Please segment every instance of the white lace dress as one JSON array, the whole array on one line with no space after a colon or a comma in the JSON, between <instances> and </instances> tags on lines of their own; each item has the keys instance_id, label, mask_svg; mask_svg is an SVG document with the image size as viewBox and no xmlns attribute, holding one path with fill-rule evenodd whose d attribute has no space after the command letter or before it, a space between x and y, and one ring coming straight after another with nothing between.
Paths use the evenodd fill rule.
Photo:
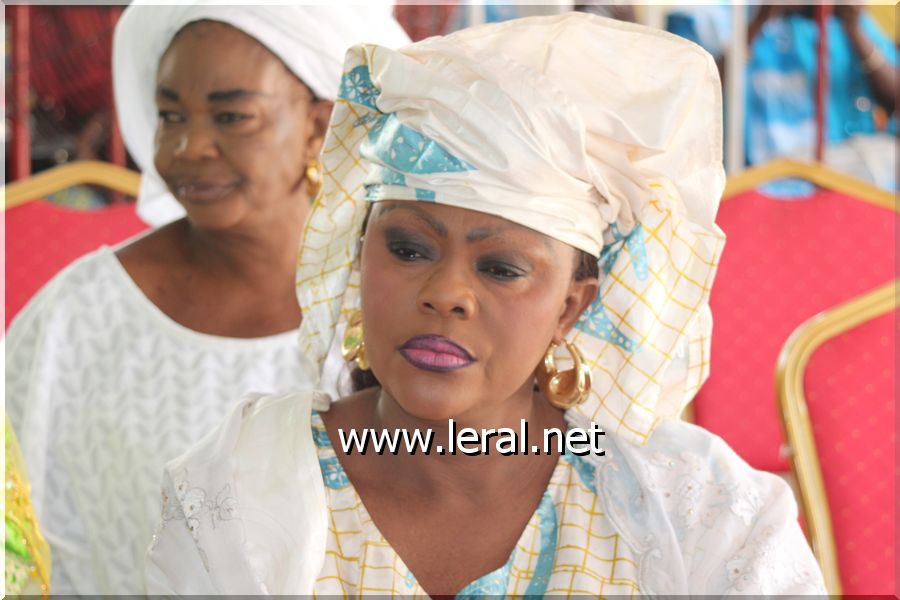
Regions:
<instances>
[{"instance_id":1,"label":"white lace dress","mask_svg":"<svg viewBox=\"0 0 900 600\"><path fill-rule=\"evenodd\" d=\"M6 337L6 408L19 436L31 481L33 503L53 555L52 588L53 594L137 594L143 591L143 561L159 512L159 482L164 463L184 451L220 422L237 398L250 391L276 392L307 387L315 372L299 351L295 332L257 339L233 339L201 334L176 324L148 300L127 274L110 248L104 248L75 262L48 284L12 322Z\"/></svg>"},{"instance_id":2,"label":"white lace dress","mask_svg":"<svg viewBox=\"0 0 900 600\"><path fill-rule=\"evenodd\" d=\"M556 554L548 548L546 590L565 595L613 593L722 595L731 593L764 595L825 594L821 573L798 525L796 505L788 486L775 476L750 469L721 439L685 422L670 421L661 424L643 448L606 435L603 457L587 456L576 468L582 499L589 498L593 520L581 519L582 527L561 532ZM311 412L328 407L319 394L308 392L244 400L216 432L165 468L162 518L149 555L147 579L151 594L262 594L361 593L367 588L347 560L355 558L364 567L365 558L336 533L335 511L347 509L336 499L346 486L335 480L341 470L328 468L333 457L323 453ZM562 573L569 546L590 565L612 559L622 568L613 574L597 568L595 581ZM405 581L401 567L373 588L413 595L415 580ZM571 411L566 417L574 427L590 427ZM519 587L500 585L507 592L529 585L508 579ZM341 562L333 559L339 542ZM390 558L394 556L387 548L381 553Z\"/></svg>"}]
</instances>

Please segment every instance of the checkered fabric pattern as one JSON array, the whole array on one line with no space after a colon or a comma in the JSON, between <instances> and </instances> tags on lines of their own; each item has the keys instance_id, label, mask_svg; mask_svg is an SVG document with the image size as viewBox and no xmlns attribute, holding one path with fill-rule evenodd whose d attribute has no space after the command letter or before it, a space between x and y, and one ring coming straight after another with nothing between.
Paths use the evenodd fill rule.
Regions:
<instances>
[{"instance_id":1,"label":"checkered fabric pattern","mask_svg":"<svg viewBox=\"0 0 900 600\"><path fill-rule=\"evenodd\" d=\"M534 513L520 537L507 565L480 578L462 590L459 597L483 597L487 595L534 596L536 579L540 593L561 597L635 596L640 594L637 578L637 557L632 554L601 507L597 494L593 489L593 470L575 466L578 457L561 457L552 475L545 495L546 503ZM314 595L325 597L356 597L360 595L377 594L427 599L427 594L406 565L376 527L359 496L339 465L320 416L314 413L312 421L313 433L325 478L329 520L325 561L315 585ZM545 519L556 527L548 527Z\"/></svg>"}]
</instances>

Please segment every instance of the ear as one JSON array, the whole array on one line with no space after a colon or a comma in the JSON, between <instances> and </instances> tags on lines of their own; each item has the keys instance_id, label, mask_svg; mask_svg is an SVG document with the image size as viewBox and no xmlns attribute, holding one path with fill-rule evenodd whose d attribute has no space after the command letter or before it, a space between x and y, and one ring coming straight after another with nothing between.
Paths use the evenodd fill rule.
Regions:
<instances>
[{"instance_id":1,"label":"ear","mask_svg":"<svg viewBox=\"0 0 900 600\"><path fill-rule=\"evenodd\" d=\"M590 277L580 280L572 280L569 286L554 334L553 339L554 343L560 344L584 312L596 298L599 288L599 279Z\"/></svg>"},{"instance_id":2,"label":"ear","mask_svg":"<svg viewBox=\"0 0 900 600\"><path fill-rule=\"evenodd\" d=\"M308 105L307 112L308 129L309 133L306 146L306 157L311 158L318 157L322 147L333 107L333 102L328 100L315 100Z\"/></svg>"}]
</instances>

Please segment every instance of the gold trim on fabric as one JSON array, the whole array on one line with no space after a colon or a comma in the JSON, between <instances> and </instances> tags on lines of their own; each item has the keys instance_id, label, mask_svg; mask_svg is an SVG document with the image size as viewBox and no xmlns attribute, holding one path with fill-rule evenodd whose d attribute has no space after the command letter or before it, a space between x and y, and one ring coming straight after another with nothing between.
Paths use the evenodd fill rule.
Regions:
<instances>
[{"instance_id":1,"label":"gold trim on fabric","mask_svg":"<svg viewBox=\"0 0 900 600\"><path fill-rule=\"evenodd\" d=\"M23 538L33 563L29 569L30 575L39 582L43 598L49 597L51 570L51 554L49 546L41 533L39 524L33 510L30 495L30 485L27 479L24 460L9 418L5 416L4 444L5 452L5 501L4 510L7 527L11 523Z\"/></svg>"},{"instance_id":2,"label":"gold trim on fabric","mask_svg":"<svg viewBox=\"0 0 900 600\"><path fill-rule=\"evenodd\" d=\"M49 194L80 184L99 185L132 196L137 196L140 185L140 174L129 169L100 161L77 161L50 169L4 186L2 191L5 201L5 209L13 208L34 199L42 198Z\"/></svg>"},{"instance_id":3,"label":"gold trim on fabric","mask_svg":"<svg viewBox=\"0 0 900 600\"><path fill-rule=\"evenodd\" d=\"M812 354L817 348L830 339L898 307L897 294L898 279L876 289L812 317L796 329L788 339L779 355L776 368L776 393L781 417L791 451L791 464L797 478L800 504L805 517L810 543L823 571L828 592L833 595L840 595L842 590L830 510L803 388L803 375Z\"/></svg>"},{"instance_id":4,"label":"gold trim on fabric","mask_svg":"<svg viewBox=\"0 0 900 600\"><path fill-rule=\"evenodd\" d=\"M771 181L788 177L805 179L823 188L835 191L889 210L897 210L897 200L894 194L862 180L832 170L822 165L785 159L779 159L744 171L728 178L723 196L723 200L753 189Z\"/></svg>"}]
</instances>

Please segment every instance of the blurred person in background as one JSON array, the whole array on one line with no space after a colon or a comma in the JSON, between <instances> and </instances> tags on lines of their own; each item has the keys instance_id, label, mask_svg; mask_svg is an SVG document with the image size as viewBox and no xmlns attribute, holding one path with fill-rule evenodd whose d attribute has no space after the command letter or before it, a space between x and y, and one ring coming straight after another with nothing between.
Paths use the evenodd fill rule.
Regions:
<instances>
[{"instance_id":1,"label":"blurred person in background","mask_svg":"<svg viewBox=\"0 0 900 600\"><path fill-rule=\"evenodd\" d=\"M895 136L896 132L897 48L860 5L835 5L826 23L828 48L828 86L825 109L826 163L833 168L870 180L884 188L895 190ZM761 5L750 23L748 37L750 48L747 76L746 156L749 164L760 164L779 157L812 159L816 137L816 96L819 28L813 6L785 5ZM890 117L887 134L877 135L875 113L878 106ZM808 190L806 184L794 183L782 193L804 195Z\"/></svg>"},{"instance_id":2,"label":"blurred person in background","mask_svg":"<svg viewBox=\"0 0 900 600\"><path fill-rule=\"evenodd\" d=\"M299 350L295 332L303 317L296 298L294 274L304 221L322 176L317 159L338 86L346 47L361 41L377 41L393 48L409 41L385 6L348 9L321 7L226 7L181 4L177 6L128 6L116 27L113 56L115 98L125 143L143 173L138 210L147 221L162 227L118 248L105 247L75 262L43 288L9 326L6 343L6 401L31 477L34 506L54 555L53 594L131 594L143 591L141 566L157 514L159 474L165 461L179 454L221 419L236 394L252 391L274 392L308 386L315 371Z\"/></svg>"}]
</instances>

